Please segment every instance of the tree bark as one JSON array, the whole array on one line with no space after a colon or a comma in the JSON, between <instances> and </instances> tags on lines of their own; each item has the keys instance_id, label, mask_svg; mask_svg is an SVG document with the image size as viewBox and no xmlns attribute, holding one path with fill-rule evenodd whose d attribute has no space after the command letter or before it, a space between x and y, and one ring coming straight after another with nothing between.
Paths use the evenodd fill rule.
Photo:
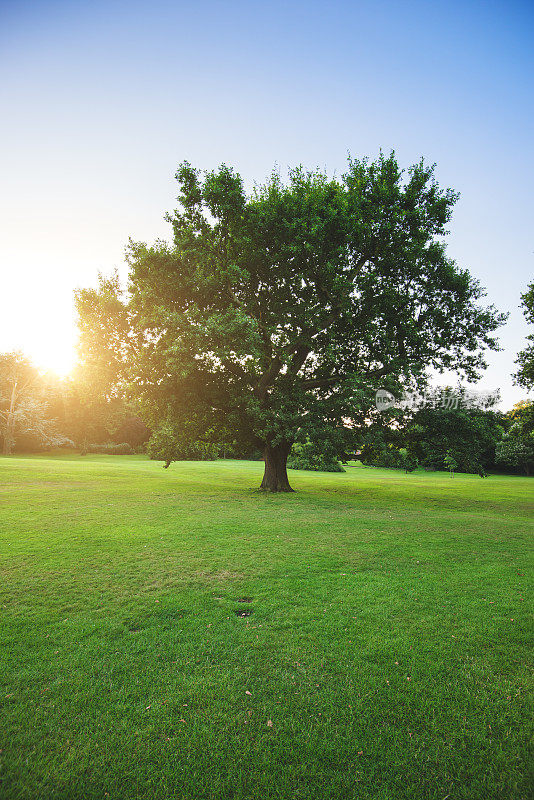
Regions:
<instances>
[{"instance_id":1,"label":"tree bark","mask_svg":"<svg viewBox=\"0 0 534 800\"><path fill-rule=\"evenodd\" d=\"M283 442L274 446L269 443L265 443L264 452L265 470L260 489L272 492L291 492L295 491L290 486L287 473L287 460L291 447L291 443Z\"/></svg>"}]
</instances>

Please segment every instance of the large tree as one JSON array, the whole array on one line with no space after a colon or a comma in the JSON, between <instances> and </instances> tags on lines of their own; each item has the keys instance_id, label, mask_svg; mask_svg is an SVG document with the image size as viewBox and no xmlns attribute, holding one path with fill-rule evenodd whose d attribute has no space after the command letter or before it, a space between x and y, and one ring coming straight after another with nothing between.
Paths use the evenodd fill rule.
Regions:
<instances>
[{"instance_id":1,"label":"large tree","mask_svg":"<svg viewBox=\"0 0 534 800\"><path fill-rule=\"evenodd\" d=\"M183 162L176 175L180 187L179 208L167 217L174 234L172 244L159 241L152 246L131 241L126 255L130 270L127 293L122 293L116 279L102 280L99 290L81 290L76 297L82 328L82 348L86 363L105 357L143 400L153 424L161 420L200 432L210 430L213 437L236 437L264 449L265 471L261 487L271 491L291 491L285 466L292 443L331 437L342 446L353 422L363 419L380 385L394 391L424 381L430 369L454 369L473 380L484 366L483 349L498 347L492 334L504 318L492 308L478 305L484 291L470 275L447 257L443 240L457 194L438 188L433 168L419 162L403 173L393 154L373 161L349 159L346 175L334 179L319 171L292 170L286 182L275 172L267 182L247 195L241 177L226 165L205 175Z\"/></svg>"}]
</instances>

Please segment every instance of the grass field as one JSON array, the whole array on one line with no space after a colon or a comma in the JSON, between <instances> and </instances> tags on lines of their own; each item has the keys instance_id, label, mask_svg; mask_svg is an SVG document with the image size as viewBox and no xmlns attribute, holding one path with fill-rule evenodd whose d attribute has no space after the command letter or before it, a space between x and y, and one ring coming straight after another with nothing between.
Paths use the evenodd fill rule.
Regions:
<instances>
[{"instance_id":1,"label":"grass field","mask_svg":"<svg viewBox=\"0 0 534 800\"><path fill-rule=\"evenodd\" d=\"M534 478L466 476L356 468L344 474L292 473L296 495L267 495L253 490L261 478L261 464L229 461L175 464L168 470L141 457L0 458L1 649L0 792L1 800L184 799L356 798L360 800L491 800L532 798L528 743L533 708L530 682Z\"/></svg>"}]
</instances>

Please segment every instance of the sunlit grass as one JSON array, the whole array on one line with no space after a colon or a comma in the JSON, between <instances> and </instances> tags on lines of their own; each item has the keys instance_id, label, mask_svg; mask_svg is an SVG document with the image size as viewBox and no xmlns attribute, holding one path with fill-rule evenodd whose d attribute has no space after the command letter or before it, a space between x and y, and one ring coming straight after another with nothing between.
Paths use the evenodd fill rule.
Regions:
<instances>
[{"instance_id":1,"label":"sunlit grass","mask_svg":"<svg viewBox=\"0 0 534 800\"><path fill-rule=\"evenodd\" d=\"M248 462L178 463L167 470L143 457L0 458L1 646L0 797L39 800L206 798L321 798L497 800L530 798L527 746L532 710L528 666L532 637L531 606L534 481L522 477L468 476L353 468L345 474L292 473L296 495L267 495L253 490L261 478L261 464Z\"/></svg>"}]
</instances>

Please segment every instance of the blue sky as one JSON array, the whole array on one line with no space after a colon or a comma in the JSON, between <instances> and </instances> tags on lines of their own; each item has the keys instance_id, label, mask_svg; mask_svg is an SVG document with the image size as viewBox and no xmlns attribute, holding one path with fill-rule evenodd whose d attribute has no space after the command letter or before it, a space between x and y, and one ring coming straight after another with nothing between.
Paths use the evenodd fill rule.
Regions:
<instances>
[{"instance_id":1,"label":"blue sky","mask_svg":"<svg viewBox=\"0 0 534 800\"><path fill-rule=\"evenodd\" d=\"M534 4L530 2L295 2L291 3L217 2L7 2L0 2L1 103L4 111L0 211L0 259L5 296L0 321L0 351L20 346L42 364L65 370L72 359L75 336L72 289L95 283L97 272L120 266L127 237L148 240L169 235L162 214L175 204L174 170L183 158L204 169L226 162L238 168L249 185L265 178L276 162L282 170L297 163L343 172L347 154L376 156L380 148L395 151L406 167L421 156L436 164L439 181L461 192L449 238L449 253L487 286L489 301L512 314L500 337L504 351L494 355L481 386L501 391L506 408L526 394L512 385L513 362L527 332L519 306L521 292L534 277Z\"/></svg>"}]
</instances>

